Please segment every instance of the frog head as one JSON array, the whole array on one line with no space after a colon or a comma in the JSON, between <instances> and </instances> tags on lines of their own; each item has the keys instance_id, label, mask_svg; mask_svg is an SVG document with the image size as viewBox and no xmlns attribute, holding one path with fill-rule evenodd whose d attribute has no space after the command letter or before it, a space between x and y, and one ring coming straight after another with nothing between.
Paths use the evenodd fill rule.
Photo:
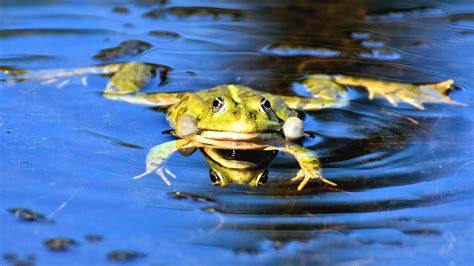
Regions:
<instances>
[{"instance_id":1,"label":"frog head","mask_svg":"<svg viewBox=\"0 0 474 266\"><path fill-rule=\"evenodd\" d=\"M177 104L168 110L168 118L174 127L178 137L184 137L194 134L198 132L204 137L216 140L241 140L264 139L272 138L283 133L283 126L286 120L291 117L297 117L297 113L286 106L280 97L267 93L256 91L246 87L237 85L222 85L206 90L189 93Z\"/></svg>"},{"instance_id":2,"label":"frog head","mask_svg":"<svg viewBox=\"0 0 474 266\"><path fill-rule=\"evenodd\" d=\"M202 113L197 124L202 136L214 139L235 139L240 140L256 138L269 138L272 134L280 132L283 122L293 111L289 110L282 102L279 102L279 98L267 93L255 91L242 86L234 85L222 85L214 88L208 91L207 100L208 109Z\"/></svg>"}]
</instances>

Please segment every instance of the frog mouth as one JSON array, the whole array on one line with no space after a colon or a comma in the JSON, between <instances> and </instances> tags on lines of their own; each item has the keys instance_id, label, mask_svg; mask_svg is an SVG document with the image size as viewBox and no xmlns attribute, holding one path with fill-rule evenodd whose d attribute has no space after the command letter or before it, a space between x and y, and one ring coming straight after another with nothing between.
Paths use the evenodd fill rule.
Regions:
<instances>
[{"instance_id":1,"label":"frog mouth","mask_svg":"<svg viewBox=\"0 0 474 266\"><path fill-rule=\"evenodd\" d=\"M261 140L272 139L281 132L277 131L271 131L263 132L249 133L235 132L217 131L205 130L200 132L201 136L206 138L218 140L243 140L259 139Z\"/></svg>"},{"instance_id":2,"label":"frog mouth","mask_svg":"<svg viewBox=\"0 0 474 266\"><path fill-rule=\"evenodd\" d=\"M204 147L200 149L203 154L208 158L221 165L227 168L236 169L242 169L257 168L262 165L268 165L276 156L278 152L276 151L249 150L224 149L220 149Z\"/></svg>"}]
</instances>

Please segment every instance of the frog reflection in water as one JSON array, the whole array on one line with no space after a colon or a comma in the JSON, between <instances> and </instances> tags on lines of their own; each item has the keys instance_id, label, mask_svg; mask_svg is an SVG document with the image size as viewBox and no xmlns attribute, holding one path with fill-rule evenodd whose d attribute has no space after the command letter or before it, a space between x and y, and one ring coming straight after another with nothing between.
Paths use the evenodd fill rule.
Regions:
<instances>
[{"instance_id":1,"label":"frog reflection in water","mask_svg":"<svg viewBox=\"0 0 474 266\"><path fill-rule=\"evenodd\" d=\"M169 185L168 176L175 176L164 167L165 160L178 150L190 153L197 149L201 151L210 167L210 177L213 184L219 186L226 186L231 183L246 184L255 187L264 184L268 178L268 168L279 151L289 154L297 160L300 169L291 181L299 181L298 190L302 190L309 181L315 179L333 186L337 184L322 177L318 158L314 152L298 144L297 140L306 136L302 119L297 115L303 111L315 111L325 108L336 108L349 105L346 86L362 87L367 90L370 98L384 98L394 105L404 102L423 110L423 103L456 103L446 96L452 85L452 80L429 84L412 84L336 75L312 75L307 77L303 84L314 97L288 96L279 96L238 85L222 85L201 91L180 92L136 93L153 78L154 66L142 63L131 63L87 68L83 71L76 70L57 72L52 71L49 78L92 72L113 74L103 95L110 99L145 105L167 108L167 119L173 129L172 133L177 139L153 147L147 155L145 172L134 178L138 178L155 172Z\"/></svg>"}]
</instances>

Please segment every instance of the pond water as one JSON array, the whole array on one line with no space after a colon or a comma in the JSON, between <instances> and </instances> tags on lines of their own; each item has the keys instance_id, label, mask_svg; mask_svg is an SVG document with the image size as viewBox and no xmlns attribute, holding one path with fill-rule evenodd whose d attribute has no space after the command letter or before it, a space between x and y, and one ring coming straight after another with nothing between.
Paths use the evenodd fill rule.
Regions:
<instances>
[{"instance_id":1,"label":"pond water","mask_svg":"<svg viewBox=\"0 0 474 266\"><path fill-rule=\"evenodd\" d=\"M265 264L374 265L471 265L474 261L474 181L474 6L472 1L317 1L169 1L165 0L107 1L19 1L3 0L0 4L0 64L1 68L32 69L70 68L115 62L138 61L162 65L169 70L165 80L148 85L145 91L192 91L232 82L279 94L293 95L292 86L310 73L336 73L411 82L432 82L453 79L458 89L450 95L468 107L431 103L423 112L406 105L395 107L383 100L369 101L364 93L352 89L350 107L307 113L306 129L317 132L318 138L305 140L305 144L321 156L325 177L338 183L337 190L313 182L300 193L288 179L296 173L297 164L289 157L280 154L270 169L271 180L259 189L234 185L219 189L210 184L206 161L197 153L186 158L176 153L166 165L178 176L169 187L153 174L137 181L130 178L142 172L147 149L173 138L160 132L169 128L164 113L145 107L107 100L100 95L109 79L99 75L61 79L54 82L7 82L7 75L0 75L0 237L1 265L86 265L122 262L139 265Z\"/></svg>"}]
</instances>

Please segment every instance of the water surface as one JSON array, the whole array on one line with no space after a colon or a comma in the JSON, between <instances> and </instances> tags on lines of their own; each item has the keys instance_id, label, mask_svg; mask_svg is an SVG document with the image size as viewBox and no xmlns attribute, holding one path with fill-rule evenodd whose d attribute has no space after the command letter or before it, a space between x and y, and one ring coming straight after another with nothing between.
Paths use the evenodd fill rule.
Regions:
<instances>
[{"instance_id":1,"label":"water surface","mask_svg":"<svg viewBox=\"0 0 474 266\"><path fill-rule=\"evenodd\" d=\"M156 175L132 181L143 169L147 148L172 139L160 132L169 127L162 112L145 107L110 101L100 95L107 82L107 77L95 75L58 80L52 83L38 81L8 82L0 75L0 240L0 251L5 257L1 264L27 263L41 265L61 264L76 265L105 264L123 260L136 265L205 264L224 264L417 265L470 265L474 259L473 193L474 155L474 93L474 7L471 1L395 1L339 1L333 2L275 1L16 1L4 0L0 5L0 64L3 68L30 69L68 68L115 62L137 61L158 64L169 70L166 81L151 83L145 91L191 91L228 83L239 84L274 93L293 95L295 84L307 75L317 73L336 73L410 82L433 82L453 78L458 89L450 96L470 106L428 105L424 112L405 105L394 107L383 101L369 101L363 92L353 90L351 106L307 114L306 129L317 132L317 137L304 142L321 156L325 177L340 184L336 190L313 183L300 192L288 180L297 171L297 164L289 157L280 154L271 169L271 180L260 189L237 186L216 189L209 181L207 164L198 153L186 158L176 153L167 165L178 177L169 188Z\"/></svg>"}]
</instances>

